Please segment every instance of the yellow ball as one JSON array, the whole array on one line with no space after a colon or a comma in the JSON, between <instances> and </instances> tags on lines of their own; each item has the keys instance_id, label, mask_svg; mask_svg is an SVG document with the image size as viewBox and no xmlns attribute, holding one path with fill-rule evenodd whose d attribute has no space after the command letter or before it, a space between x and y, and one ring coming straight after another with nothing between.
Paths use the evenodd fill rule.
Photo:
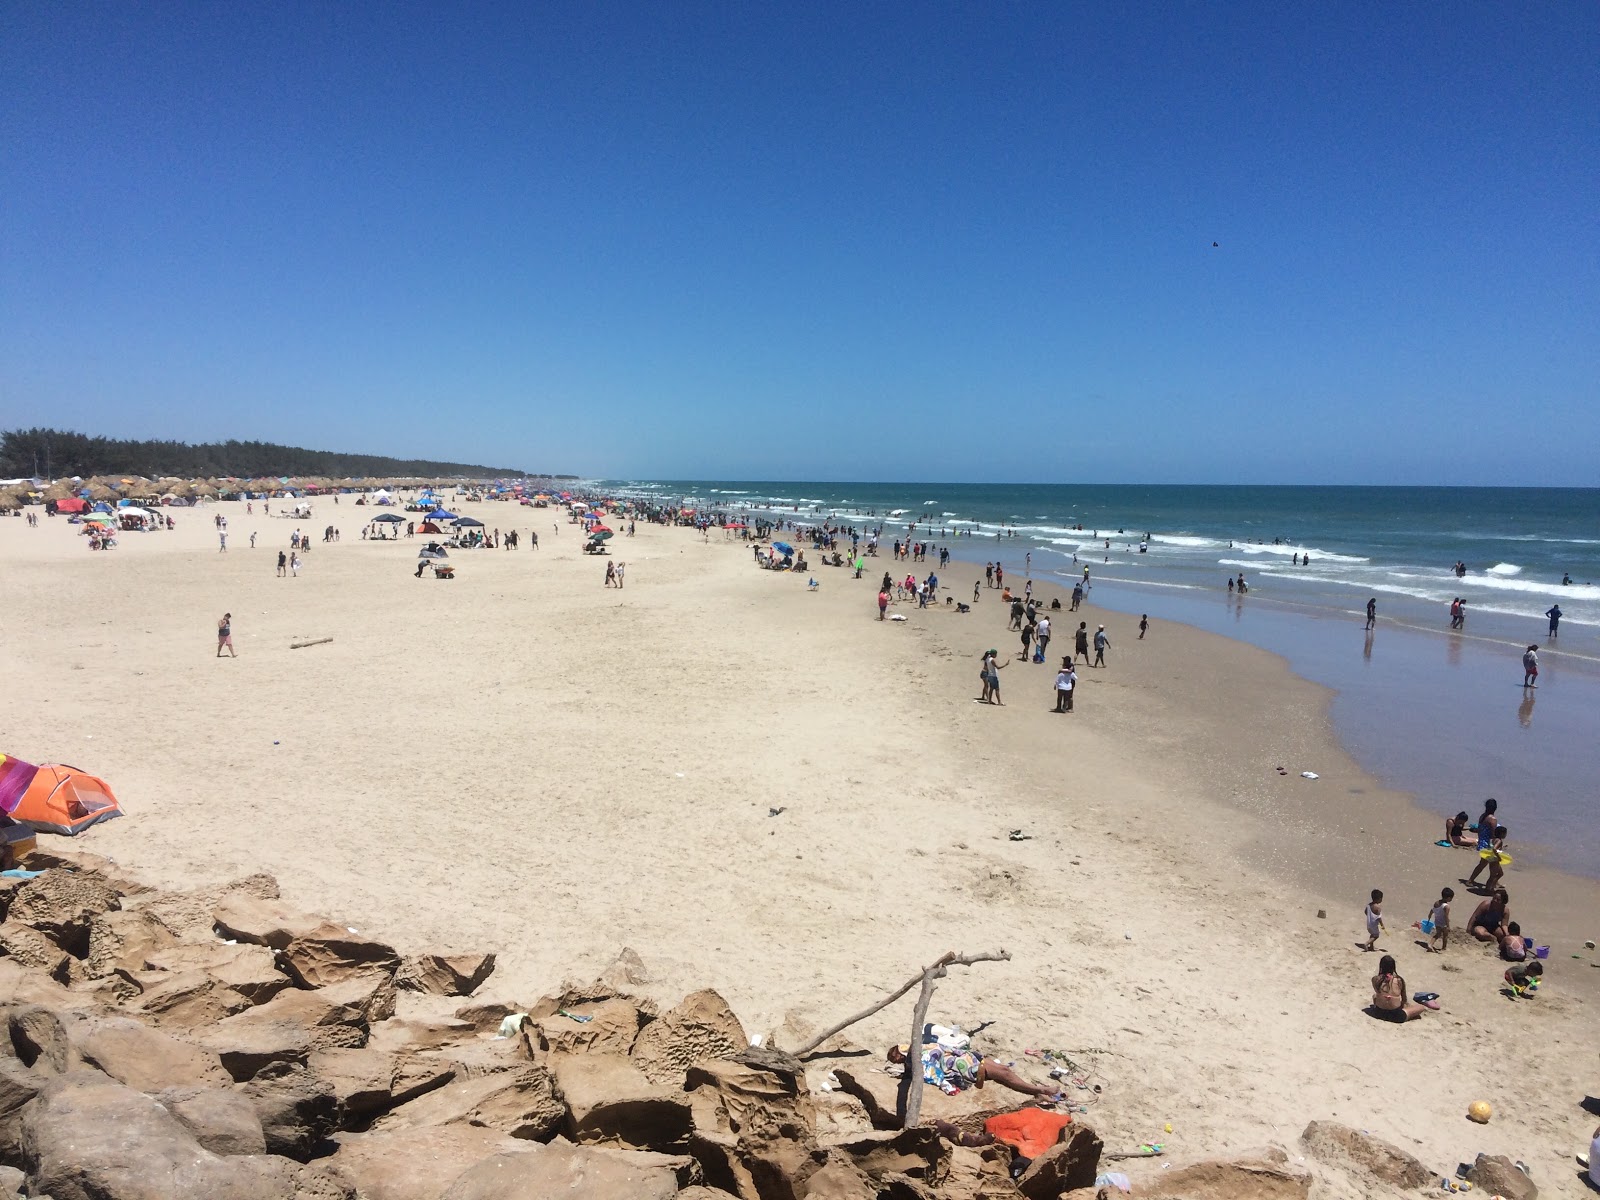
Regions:
<instances>
[{"instance_id":1,"label":"yellow ball","mask_svg":"<svg viewBox=\"0 0 1600 1200\"><path fill-rule=\"evenodd\" d=\"M1477 1100L1470 1103L1467 1115L1470 1120L1480 1124L1487 1124L1492 1117L1492 1107L1487 1101Z\"/></svg>"}]
</instances>

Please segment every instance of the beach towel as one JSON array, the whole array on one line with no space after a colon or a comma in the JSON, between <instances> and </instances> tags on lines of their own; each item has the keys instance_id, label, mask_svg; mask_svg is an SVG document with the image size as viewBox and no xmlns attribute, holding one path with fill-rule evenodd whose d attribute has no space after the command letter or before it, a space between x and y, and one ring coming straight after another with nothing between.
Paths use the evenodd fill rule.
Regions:
<instances>
[{"instance_id":1,"label":"beach towel","mask_svg":"<svg viewBox=\"0 0 1600 1200\"><path fill-rule=\"evenodd\" d=\"M985 1121L984 1128L998 1140L1014 1147L1021 1156L1030 1159L1038 1157L1061 1139L1063 1129L1071 1122L1071 1114L1057 1113L1029 1107L992 1117Z\"/></svg>"}]
</instances>

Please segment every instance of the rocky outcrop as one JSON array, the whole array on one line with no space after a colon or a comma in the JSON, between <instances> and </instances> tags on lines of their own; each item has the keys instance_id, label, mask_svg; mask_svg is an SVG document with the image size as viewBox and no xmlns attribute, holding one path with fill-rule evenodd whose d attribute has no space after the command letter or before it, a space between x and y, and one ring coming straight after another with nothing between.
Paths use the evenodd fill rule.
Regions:
<instances>
[{"instance_id":1,"label":"rocky outcrop","mask_svg":"<svg viewBox=\"0 0 1600 1200\"><path fill-rule=\"evenodd\" d=\"M1102 1148L1101 1139L1085 1125L1071 1125L1062 1130L1061 1140L1033 1160L1017 1181L1018 1189L1030 1200L1055 1200L1065 1191L1093 1186L1098 1170Z\"/></svg>"},{"instance_id":2,"label":"rocky outcrop","mask_svg":"<svg viewBox=\"0 0 1600 1200\"><path fill-rule=\"evenodd\" d=\"M448 955L428 954L408 957L402 963L396 977L396 984L403 990L416 991L441 996L470 996L494 972L497 958L493 953Z\"/></svg>"},{"instance_id":3,"label":"rocky outcrop","mask_svg":"<svg viewBox=\"0 0 1600 1200\"><path fill-rule=\"evenodd\" d=\"M371 1124L374 1131L391 1131L461 1123L484 1127L519 1139L542 1140L554 1135L564 1123L566 1109L556 1096L551 1075L542 1065L530 1064L473 1078L458 1078L384 1114Z\"/></svg>"},{"instance_id":4,"label":"rocky outcrop","mask_svg":"<svg viewBox=\"0 0 1600 1200\"><path fill-rule=\"evenodd\" d=\"M1332 1121L1312 1121L1303 1132L1300 1140L1310 1156L1325 1164L1346 1169L1400 1189L1424 1188L1435 1181L1435 1173L1413 1156L1371 1134Z\"/></svg>"},{"instance_id":5,"label":"rocky outcrop","mask_svg":"<svg viewBox=\"0 0 1600 1200\"><path fill-rule=\"evenodd\" d=\"M182 1123L205 1149L222 1156L264 1154L267 1150L262 1122L255 1106L248 1096L235 1089L219 1087L179 1087L155 1093L154 1098Z\"/></svg>"},{"instance_id":6,"label":"rocky outcrop","mask_svg":"<svg viewBox=\"0 0 1600 1200\"><path fill-rule=\"evenodd\" d=\"M574 1142L607 1144L632 1149L662 1151L683 1150L691 1128L690 1106L681 1089L670 1090L653 1083L626 1057L609 1054L590 1054L558 1058L552 1062L557 1090L566 1108L565 1134Z\"/></svg>"},{"instance_id":7,"label":"rocky outcrop","mask_svg":"<svg viewBox=\"0 0 1600 1200\"><path fill-rule=\"evenodd\" d=\"M556 1144L521 1153L500 1154L480 1162L459 1176L440 1200L527 1200L534 1197L561 1197L566 1200L671 1200L679 1191L677 1178L671 1169L649 1160L637 1161L597 1149Z\"/></svg>"},{"instance_id":8,"label":"rocky outcrop","mask_svg":"<svg viewBox=\"0 0 1600 1200\"><path fill-rule=\"evenodd\" d=\"M655 1083L673 1086L681 1085L689 1068L702 1061L726 1058L746 1048L749 1040L741 1024L725 1001L717 992L707 989L692 994L648 1024L637 1035L631 1053L641 1071Z\"/></svg>"},{"instance_id":9,"label":"rocky outcrop","mask_svg":"<svg viewBox=\"0 0 1600 1200\"><path fill-rule=\"evenodd\" d=\"M339 1135L337 1151L326 1162L329 1172L352 1185L362 1200L436 1200L472 1166L499 1153L532 1151L536 1143L514 1139L503 1133L466 1124Z\"/></svg>"},{"instance_id":10,"label":"rocky outcrop","mask_svg":"<svg viewBox=\"0 0 1600 1200\"><path fill-rule=\"evenodd\" d=\"M1269 1157L1208 1161L1170 1170L1141 1180L1139 1194L1142 1200L1307 1200L1311 1184L1310 1173L1288 1164L1286 1156L1278 1154Z\"/></svg>"},{"instance_id":11,"label":"rocky outcrop","mask_svg":"<svg viewBox=\"0 0 1600 1200\"><path fill-rule=\"evenodd\" d=\"M1530 1177L1521 1171L1512 1160L1504 1156L1492 1156L1479 1154L1466 1176L1481 1192L1502 1196L1507 1200L1537 1200L1538 1189Z\"/></svg>"}]
</instances>

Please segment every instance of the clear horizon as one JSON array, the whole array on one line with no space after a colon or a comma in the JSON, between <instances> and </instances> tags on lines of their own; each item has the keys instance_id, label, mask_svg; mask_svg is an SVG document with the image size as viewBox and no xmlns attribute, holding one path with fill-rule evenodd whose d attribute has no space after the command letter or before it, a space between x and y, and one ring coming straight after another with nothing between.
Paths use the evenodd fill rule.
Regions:
<instances>
[{"instance_id":1,"label":"clear horizon","mask_svg":"<svg viewBox=\"0 0 1600 1200\"><path fill-rule=\"evenodd\" d=\"M903 10L828 4L795 10L601 3L565 12L496 5L118 9L11 8L0 43L9 236L0 243L0 427L58 426L115 437L266 441L400 457L512 463L597 478L925 481L927 474L1090 484L1134 477L1201 484L1593 487L1600 432L1600 226L1592 213L1600 145L1600 9L1594 6L1288 9L1258 2L1228 8Z\"/></svg>"}]
</instances>

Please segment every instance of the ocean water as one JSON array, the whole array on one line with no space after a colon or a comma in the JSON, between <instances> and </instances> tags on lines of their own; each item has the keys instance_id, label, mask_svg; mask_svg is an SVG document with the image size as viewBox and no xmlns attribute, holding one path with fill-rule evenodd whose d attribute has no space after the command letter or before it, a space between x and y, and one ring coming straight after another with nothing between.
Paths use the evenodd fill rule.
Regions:
<instances>
[{"instance_id":1,"label":"ocean water","mask_svg":"<svg viewBox=\"0 0 1600 1200\"><path fill-rule=\"evenodd\" d=\"M1600 722L1600 489L921 484L607 480L593 486L733 514L759 513L803 524L835 523L878 531L884 551L897 538L930 541L964 563L1002 562L1011 578L1070 582L1090 567L1092 602L1116 611L1188 623L1283 654L1298 673L1336 689L1333 717L1346 744L1372 771L1444 814L1494 795L1528 858L1600 877L1600 834L1593 801ZM1519 654L1531 642L1541 647L1541 689L1524 693ZM1449 604L1458 596L1466 602L1466 629L1449 630ZM1378 600L1379 628L1367 637L1362 613L1369 597ZM1243 573L1251 588L1247 597L1229 596L1224 582ZM1548 640L1546 611L1560 604L1560 637ZM942 573L947 585L970 588L964 569Z\"/></svg>"}]
</instances>

